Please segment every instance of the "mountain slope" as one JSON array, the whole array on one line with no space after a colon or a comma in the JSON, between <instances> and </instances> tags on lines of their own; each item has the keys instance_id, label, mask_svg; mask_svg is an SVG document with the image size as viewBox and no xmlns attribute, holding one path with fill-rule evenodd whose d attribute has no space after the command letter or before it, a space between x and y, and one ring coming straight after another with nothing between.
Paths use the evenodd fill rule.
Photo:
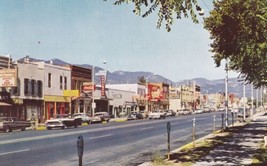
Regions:
<instances>
[{"instance_id":1,"label":"mountain slope","mask_svg":"<svg viewBox=\"0 0 267 166\"><path fill-rule=\"evenodd\" d=\"M165 76L158 75L154 75L150 72L140 71L131 72L127 71L119 71L109 72L108 70L107 80L107 84L119 84L132 83L136 83L138 82L138 78L143 76L149 82L163 82L167 83L171 86L188 85L192 84L194 82L201 87L201 91L203 94L210 93L224 93L225 89L225 79L209 80L205 78L196 78L187 80L183 80L175 82L164 77ZM238 96L242 96L242 89L243 91L242 85L238 80L237 78L229 78L228 83L228 92L231 93L235 93L240 95ZM64 65L71 64L56 58L48 60L44 62L49 63L53 62L51 63L58 65ZM89 64L73 64L79 66L86 68L92 68L93 66ZM250 86L247 86L246 91L247 96L250 96ZM96 73L103 69L97 66L94 67ZM45 60L41 60L28 57L30 61L43 61ZM95 76L95 81L96 83L100 83L100 78L97 76ZM24 61L25 57L18 60L19 61Z\"/></svg>"}]
</instances>

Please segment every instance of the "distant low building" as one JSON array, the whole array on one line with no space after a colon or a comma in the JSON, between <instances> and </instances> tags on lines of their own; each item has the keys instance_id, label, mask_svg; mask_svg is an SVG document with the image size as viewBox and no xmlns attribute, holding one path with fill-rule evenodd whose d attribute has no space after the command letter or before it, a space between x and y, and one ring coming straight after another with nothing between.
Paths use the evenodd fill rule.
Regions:
<instances>
[{"instance_id":1,"label":"distant low building","mask_svg":"<svg viewBox=\"0 0 267 166\"><path fill-rule=\"evenodd\" d=\"M132 106L134 104L136 108L134 109L137 111L145 110L145 106L146 102L145 101L145 97L146 87L144 85L138 84L107 84L106 87L110 89L114 89L126 91L131 92L133 92L132 98L131 103L132 101ZM128 105L130 104L128 101Z\"/></svg>"}]
</instances>

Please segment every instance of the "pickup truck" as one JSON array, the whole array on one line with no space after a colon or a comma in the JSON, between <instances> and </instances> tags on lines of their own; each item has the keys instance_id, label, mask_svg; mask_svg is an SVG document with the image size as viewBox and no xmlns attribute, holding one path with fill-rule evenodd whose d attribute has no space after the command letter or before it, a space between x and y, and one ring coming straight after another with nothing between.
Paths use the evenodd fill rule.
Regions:
<instances>
[{"instance_id":1,"label":"pickup truck","mask_svg":"<svg viewBox=\"0 0 267 166\"><path fill-rule=\"evenodd\" d=\"M25 131L27 127L31 127L31 123L27 121L25 121L19 120L13 117L0 117L0 131L7 132L12 132L14 130L18 130Z\"/></svg>"}]
</instances>

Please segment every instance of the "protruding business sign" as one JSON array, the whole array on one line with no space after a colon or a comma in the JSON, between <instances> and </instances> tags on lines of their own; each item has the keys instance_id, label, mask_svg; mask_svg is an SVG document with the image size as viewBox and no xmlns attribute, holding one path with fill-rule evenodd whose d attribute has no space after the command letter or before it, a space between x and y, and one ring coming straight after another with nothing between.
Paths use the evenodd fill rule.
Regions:
<instances>
[{"instance_id":1,"label":"protruding business sign","mask_svg":"<svg viewBox=\"0 0 267 166\"><path fill-rule=\"evenodd\" d=\"M84 82L82 87L82 91L86 93L88 93L94 91L95 91L95 84L92 82Z\"/></svg>"},{"instance_id":2,"label":"protruding business sign","mask_svg":"<svg viewBox=\"0 0 267 166\"><path fill-rule=\"evenodd\" d=\"M17 70L15 69L1 69L0 72L0 87L13 87L17 86Z\"/></svg>"},{"instance_id":3,"label":"protruding business sign","mask_svg":"<svg viewBox=\"0 0 267 166\"><path fill-rule=\"evenodd\" d=\"M105 97L105 77L103 74L101 77L101 97Z\"/></svg>"}]
</instances>

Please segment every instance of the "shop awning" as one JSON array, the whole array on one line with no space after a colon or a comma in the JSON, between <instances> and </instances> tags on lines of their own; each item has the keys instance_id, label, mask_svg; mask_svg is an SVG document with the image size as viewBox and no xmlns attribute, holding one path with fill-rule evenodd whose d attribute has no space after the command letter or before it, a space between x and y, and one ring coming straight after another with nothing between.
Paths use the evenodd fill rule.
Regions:
<instances>
[{"instance_id":1,"label":"shop awning","mask_svg":"<svg viewBox=\"0 0 267 166\"><path fill-rule=\"evenodd\" d=\"M0 101L0 106L13 106L11 104L3 102Z\"/></svg>"}]
</instances>

